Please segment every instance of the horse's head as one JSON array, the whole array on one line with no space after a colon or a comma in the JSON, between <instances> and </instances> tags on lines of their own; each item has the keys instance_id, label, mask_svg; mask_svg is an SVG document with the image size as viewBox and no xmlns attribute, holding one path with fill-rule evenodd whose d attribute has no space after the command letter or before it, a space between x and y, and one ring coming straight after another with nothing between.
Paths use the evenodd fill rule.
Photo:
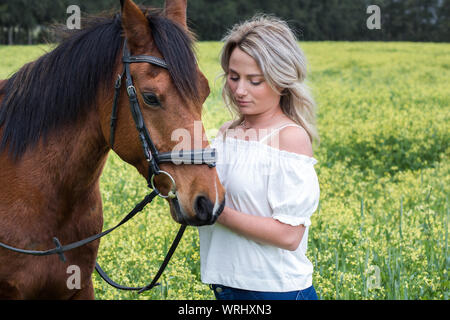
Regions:
<instances>
[{"instance_id":1,"label":"horse's head","mask_svg":"<svg viewBox=\"0 0 450 320\"><path fill-rule=\"evenodd\" d=\"M145 135L140 136L136 124L136 116L132 111L127 90L132 79L145 130L159 153L164 153L181 150L188 151L207 148L208 144L201 120L202 105L210 92L207 80L199 70L191 46L191 39L186 23L186 0L167 0L163 15L147 15L130 0L126 0L122 2L121 22L130 55L136 57L146 57L151 56L163 59L168 68L145 62L128 64L130 79L126 82L123 78L117 105L117 121L114 132L114 151L125 161L135 166L140 173L150 181L153 175L149 168L150 163L145 155L142 141ZM160 170L168 173L154 175L153 183L162 195L171 195L168 199L173 219L181 224L202 225L213 224L223 209L225 192L218 178L216 169L207 165L177 164L166 162L158 164ZM102 124L105 137L110 143L110 119L113 109L109 102L101 111ZM119 60L115 72L121 74L126 66ZM174 191L174 181L177 187Z\"/></svg>"}]
</instances>

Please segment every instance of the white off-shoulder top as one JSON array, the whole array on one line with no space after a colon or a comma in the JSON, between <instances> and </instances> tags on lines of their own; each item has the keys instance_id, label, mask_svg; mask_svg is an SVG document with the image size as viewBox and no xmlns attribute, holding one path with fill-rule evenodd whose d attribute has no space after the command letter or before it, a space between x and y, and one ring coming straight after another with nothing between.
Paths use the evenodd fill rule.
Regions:
<instances>
[{"instance_id":1,"label":"white off-shoulder top","mask_svg":"<svg viewBox=\"0 0 450 320\"><path fill-rule=\"evenodd\" d=\"M202 283L217 284L246 290L283 292L307 289L312 285L313 265L306 256L309 226L311 225L310 217L317 210L320 192L318 180L314 167L317 162L313 157L285 151L269 146L261 141L248 141L230 137L224 138L220 135L210 144L218 151L217 170L220 181L226 190L225 205L243 213L260 216L269 217L293 226L304 225L306 229L299 247L294 251L285 250L277 247L256 242L234 232L218 223L211 226L198 227L200 242L201 274Z\"/></svg>"}]
</instances>

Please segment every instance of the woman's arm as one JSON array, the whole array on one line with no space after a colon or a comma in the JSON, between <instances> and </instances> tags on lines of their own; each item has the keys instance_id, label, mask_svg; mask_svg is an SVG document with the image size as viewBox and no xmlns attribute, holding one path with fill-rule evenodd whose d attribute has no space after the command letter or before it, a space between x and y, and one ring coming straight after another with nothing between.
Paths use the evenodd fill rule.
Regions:
<instances>
[{"instance_id":1,"label":"woman's arm","mask_svg":"<svg viewBox=\"0 0 450 320\"><path fill-rule=\"evenodd\" d=\"M287 250L293 251L297 249L302 239L306 227L302 225L296 226L292 226L278 221L270 217L266 217L256 216L240 212L226 206L217 221L223 225L237 233L247 237L255 241L275 246Z\"/></svg>"}]
</instances>

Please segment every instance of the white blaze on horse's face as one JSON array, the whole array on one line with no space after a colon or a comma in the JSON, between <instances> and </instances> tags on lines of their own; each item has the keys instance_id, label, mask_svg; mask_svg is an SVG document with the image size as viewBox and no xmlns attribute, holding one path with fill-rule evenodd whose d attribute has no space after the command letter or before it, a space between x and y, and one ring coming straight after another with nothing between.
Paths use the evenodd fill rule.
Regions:
<instances>
[{"instance_id":1,"label":"white blaze on horse's face","mask_svg":"<svg viewBox=\"0 0 450 320\"><path fill-rule=\"evenodd\" d=\"M213 209L213 216L217 218L223 209L221 210L218 209L221 207L221 203L219 201L219 194L217 186L217 181L216 179L214 184L215 190L215 192L216 196Z\"/></svg>"}]
</instances>

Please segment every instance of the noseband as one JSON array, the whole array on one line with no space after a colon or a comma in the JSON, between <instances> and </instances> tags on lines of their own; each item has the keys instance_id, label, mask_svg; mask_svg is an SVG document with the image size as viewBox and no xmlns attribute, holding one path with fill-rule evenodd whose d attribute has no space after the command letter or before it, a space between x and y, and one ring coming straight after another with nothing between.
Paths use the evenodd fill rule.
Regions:
<instances>
[{"instance_id":1,"label":"noseband","mask_svg":"<svg viewBox=\"0 0 450 320\"><path fill-rule=\"evenodd\" d=\"M145 158L149 164L147 180L148 185L153 191L147 196L115 226L100 233L79 241L62 246L58 238L54 237L55 248L43 251L20 249L0 242L0 247L6 249L23 254L38 256L44 256L57 254L62 262L66 262L64 252L80 247L99 239L113 231L128 221L132 218L157 196L164 198L168 198L176 201L176 184L174 178L167 172L160 169L159 164L163 163L184 164L206 164L210 167L215 167L216 163L216 153L215 149L207 149L173 152L159 153L152 140L148 131L142 114L137 96L137 92L132 79L130 68L130 63L149 63L161 68L168 69L166 62L162 59L154 56L142 55L131 56L125 40L123 50L123 54L122 61L124 65L124 69L122 73L115 82L115 91L111 118L110 145L112 150L114 146L114 141L117 119L118 103L123 77L126 76L126 90L128 94L132 116L136 126L142 146ZM96 261L95 268L101 277L109 284L118 289L125 290L133 290L141 293L150 289L159 284L157 281L162 274L177 246L185 230L186 226L182 224L162 264L150 284L142 287L129 287L118 284L109 278ZM162 195L154 184L154 177L162 174L166 175L171 182L172 186L167 195Z\"/></svg>"},{"instance_id":2,"label":"noseband","mask_svg":"<svg viewBox=\"0 0 450 320\"><path fill-rule=\"evenodd\" d=\"M130 64L135 63L147 63L168 70L168 66L164 60L157 57L146 55L139 55L131 56L125 39L123 50L123 56L122 60L124 67L122 74L118 76L115 85L115 92L110 124L111 128L110 133L110 145L112 150L114 146L115 131L117 122L118 102L123 78L125 75L126 89L129 99L131 113L137 129L145 157L149 164L147 181L149 187L156 191L160 197L172 199L176 197L176 184L174 179L168 172L160 170L159 164L164 163L183 164L206 164L210 167L215 167L216 153L215 149L207 149L184 151L159 153L152 140L144 120L137 96L137 91L134 85L130 70ZM162 195L154 184L154 177L161 174L167 175L173 186L167 195Z\"/></svg>"}]
</instances>

